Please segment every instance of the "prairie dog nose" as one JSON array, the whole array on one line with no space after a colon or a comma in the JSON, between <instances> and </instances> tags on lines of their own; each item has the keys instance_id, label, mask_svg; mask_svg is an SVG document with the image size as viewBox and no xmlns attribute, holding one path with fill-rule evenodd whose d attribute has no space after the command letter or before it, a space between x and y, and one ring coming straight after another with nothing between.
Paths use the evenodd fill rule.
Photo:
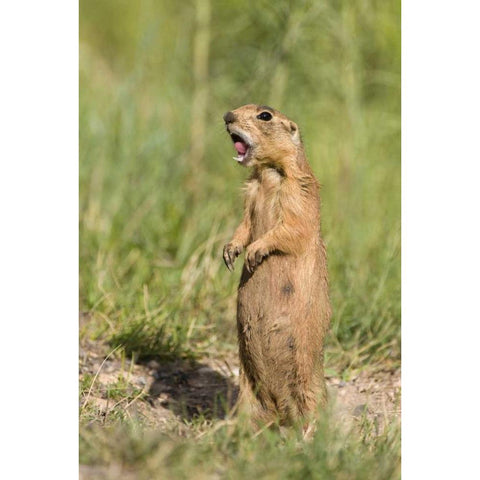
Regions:
<instances>
[{"instance_id":1,"label":"prairie dog nose","mask_svg":"<svg viewBox=\"0 0 480 480\"><path fill-rule=\"evenodd\" d=\"M236 119L234 113L230 111L229 111L224 114L223 118L226 124L233 123Z\"/></svg>"}]
</instances>

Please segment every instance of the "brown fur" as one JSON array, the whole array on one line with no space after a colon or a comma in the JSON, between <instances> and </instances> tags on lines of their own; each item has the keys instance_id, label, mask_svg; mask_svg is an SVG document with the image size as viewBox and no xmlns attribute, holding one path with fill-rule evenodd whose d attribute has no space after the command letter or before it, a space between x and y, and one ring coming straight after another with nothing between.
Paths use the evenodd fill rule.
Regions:
<instances>
[{"instance_id":1,"label":"brown fur","mask_svg":"<svg viewBox=\"0 0 480 480\"><path fill-rule=\"evenodd\" d=\"M272 109L255 105L246 105L224 115L227 131L244 139L249 148L242 163L254 169L245 187L244 216L231 241L224 248L224 258L228 268L232 270L235 259L245 248L245 261L238 290L237 319L240 362L240 407L248 410L257 424L276 422L286 425L301 421L306 427L318 404L325 405L326 392L323 368L323 341L330 319L326 258L326 252L320 233L318 184L307 162L297 125L279 112ZM256 117L262 112L270 112L273 118L267 122Z\"/></svg>"}]
</instances>

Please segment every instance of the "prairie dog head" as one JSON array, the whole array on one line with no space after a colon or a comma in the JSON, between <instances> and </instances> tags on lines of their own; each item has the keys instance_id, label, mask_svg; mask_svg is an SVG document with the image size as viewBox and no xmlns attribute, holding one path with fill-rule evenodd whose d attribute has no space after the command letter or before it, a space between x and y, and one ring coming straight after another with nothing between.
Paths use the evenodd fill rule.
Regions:
<instances>
[{"instance_id":1,"label":"prairie dog head","mask_svg":"<svg viewBox=\"0 0 480 480\"><path fill-rule=\"evenodd\" d=\"M253 166L265 163L274 163L281 162L286 158L296 157L297 149L301 143L300 136L297 125L284 115L270 107L249 104L227 112L223 116L227 131L231 137L238 156L233 158L244 166Z\"/></svg>"}]
</instances>

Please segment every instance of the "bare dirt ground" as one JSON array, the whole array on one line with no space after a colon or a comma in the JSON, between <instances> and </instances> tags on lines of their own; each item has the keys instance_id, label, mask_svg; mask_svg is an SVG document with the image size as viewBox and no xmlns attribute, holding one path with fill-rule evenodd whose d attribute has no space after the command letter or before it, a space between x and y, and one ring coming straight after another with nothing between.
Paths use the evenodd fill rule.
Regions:
<instances>
[{"instance_id":1,"label":"bare dirt ground","mask_svg":"<svg viewBox=\"0 0 480 480\"><path fill-rule=\"evenodd\" d=\"M180 360L164 363L153 360L141 363L134 363L109 356L109 348L105 345L82 340L80 348L80 379L87 391L82 397L80 408L89 412L88 423L105 424L115 422L115 416L120 411L121 415L138 420L147 428L183 435L188 433L190 419L200 416L213 421L223 419L234 404L238 393L238 360L236 355L220 358L205 358L201 360ZM347 428L353 424L367 421L370 426L370 435L379 435L383 430L385 425L400 417L400 371L379 371L374 372L363 371L347 381L334 377L327 377L329 400L338 421ZM130 473L116 463L107 467L99 466L80 465L80 480L116 478L135 479L135 473Z\"/></svg>"},{"instance_id":2,"label":"bare dirt ground","mask_svg":"<svg viewBox=\"0 0 480 480\"><path fill-rule=\"evenodd\" d=\"M234 404L238 393L238 361L235 355L221 358L205 358L201 360L180 360L164 363L153 360L142 363L132 363L108 357L108 348L99 343L83 342L80 348L80 380L86 379L94 387L81 399L81 409L87 406L94 411L91 422L106 421L113 411L119 408L129 417L138 419L144 424L157 430L174 428L180 433L192 418L202 414L206 419L222 419ZM327 377L329 400L341 422L348 424L361 418L370 420L376 434L382 433L385 424L400 417L400 371L379 371L372 372L364 371L346 381L336 377ZM122 391L117 399L111 395L112 389L117 387L121 380Z\"/></svg>"}]
</instances>

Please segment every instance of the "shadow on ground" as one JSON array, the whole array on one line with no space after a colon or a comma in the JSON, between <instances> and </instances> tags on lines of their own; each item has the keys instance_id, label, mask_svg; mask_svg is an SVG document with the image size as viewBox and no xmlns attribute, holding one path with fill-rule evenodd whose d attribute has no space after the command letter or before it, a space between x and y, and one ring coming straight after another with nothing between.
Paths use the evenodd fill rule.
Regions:
<instances>
[{"instance_id":1,"label":"shadow on ground","mask_svg":"<svg viewBox=\"0 0 480 480\"><path fill-rule=\"evenodd\" d=\"M235 404L238 397L238 369L235 365L235 360L225 358L197 360L177 358L168 361L154 357L143 358L136 352L137 359L130 366L117 355L111 355L112 349L105 342L89 340L86 334L80 341L80 379L92 378L81 401L96 405L99 418L104 418L115 407L124 408L132 413L137 410L157 424L170 417L169 412L182 420L189 421L198 416L208 419L223 419ZM141 400L122 402L109 401L109 391L117 385L119 378L126 379L129 386L123 390L125 397L133 389L136 393L140 388L145 394ZM85 329L89 326L90 314L80 313L80 329Z\"/></svg>"},{"instance_id":2,"label":"shadow on ground","mask_svg":"<svg viewBox=\"0 0 480 480\"><path fill-rule=\"evenodd\" d=\"M144 359L129 363L120 355L112 355L111 347L102 342L88 340L85 336L80 343L80 380L83 384L80 403L83 414L82 421L87 424L97 423L104 425L122 418L137 418L150 427L168 430L173 425L178 426L197 417L214 420L223 419L232 409L238 397L238 377L239 373L238 358L236 354L224 355L213 358L206 357L198 360L177 358L167 361L156 358ZM392 418L400 416L401 371L387 369L383 371L362 371L347 381L334 377L327 378L330 400L344 421L366 417L374 422L379 434ZM81 325L88 319L81 317Z\"/></svg>"},{"instance_id":3,"label":"shadow on ground","mask_svg":"<svg viewBox=\"0 0 480 480\"><path fill-rule=\"evenodd\" d=\"M232 408L238 396L238 388L229 377L222 374L217 370L206 364L190 360L183 360L179 359L168 363L161 363L154 360L149 361L146 365L153 380L149 387L147 401L154 407L161 406L170 410L176 415L186 420L191 420L195 417L200 416L209 419L223 419Z\"/></svg>"}]
</instances>

